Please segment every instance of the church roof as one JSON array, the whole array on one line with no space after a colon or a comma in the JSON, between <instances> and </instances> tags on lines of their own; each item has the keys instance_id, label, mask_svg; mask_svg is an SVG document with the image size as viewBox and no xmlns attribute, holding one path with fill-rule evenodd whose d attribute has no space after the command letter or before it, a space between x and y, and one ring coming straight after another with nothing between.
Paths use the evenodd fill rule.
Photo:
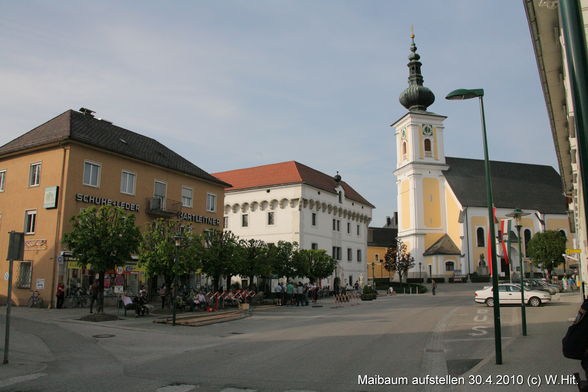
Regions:
<instances>
[{"instance_id":1,"label":"church roof","mask_svg":"<svg viewBox=\"0 0 588 392\"><path fill-rule=\"evenodd\" d=\"M462 255L460 250L449 236L449 235L445 234L433 244L424 252L423 256L440 255Z\"/></svg>"},{"instance_id":2,"label":"church roof","mask_svg":"<svg viewBox=\"0 0 588 392\"><path fill-rule=\"evenodd\" d=\"M323 190L337 194L335 188L340 185L343 189L345 193L345 197L371 207L376 208L364 198L348 184L344 181L337 182L333 177L295 161L288 161L279 163L215 173L212 175L225 182L233 185L224 190L231 191L281 185L297 184L301 183L310 185Z\"/></svg>"},{"instance_id":3,"label":"church roof","mask_svg":"<svg viewBox=\"0 0 588 392\"><path fill-rule=\"evenodd\" d=\"M567 208L562 189L561 177L552 166L508 162L490 161L494 204L496 208L516 208L536 210L542 213L567 214ZM484 161L480 160L461 158L445 157L449 169L443 173L449 184L462 206L467 207L487 207L485 179Z\"/></svg>"},{"instance_id":4,"label":"church roof","mask_svg":"<svg viewBox=\"0 0 588 392\"><path fill-rule=\"evenodd\" d=\"M73 110L69 110L52 119L0 147L0 156L32 148L39 147L59 142L74 141L96 147L193 176L224 186L229 185L214 177L157 141L153 139L115 125L107 121L98 119L88 114L84 114Z\"/></svg>"}]
</instances>

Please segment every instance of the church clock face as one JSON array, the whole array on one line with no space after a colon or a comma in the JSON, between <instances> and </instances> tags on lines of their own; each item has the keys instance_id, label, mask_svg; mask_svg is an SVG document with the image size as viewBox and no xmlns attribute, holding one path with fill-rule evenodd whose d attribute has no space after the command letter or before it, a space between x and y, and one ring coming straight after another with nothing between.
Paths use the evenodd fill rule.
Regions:
<instances>
[{"instance_id":1,"label":"church clock face","mask_svg":"<svg viewBox=\"0 0 588 392\"><path fill-rule=\"evenodd\" d=\"M423 136L432 136L433 134L433 130L431 125L423 125Z\"/></svg>"}]
</instances>

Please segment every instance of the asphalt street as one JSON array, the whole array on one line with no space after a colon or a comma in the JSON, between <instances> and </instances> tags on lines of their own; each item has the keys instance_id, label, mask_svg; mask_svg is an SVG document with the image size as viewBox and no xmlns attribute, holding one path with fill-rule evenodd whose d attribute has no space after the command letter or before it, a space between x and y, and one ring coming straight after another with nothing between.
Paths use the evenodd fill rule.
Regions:
<instances>
[{"instance_id":1,"label":"asphalt street","mask_svg":"<svg viewBox=\"0 0 588 392\"><path fill-rule=\"evenodd\" d=\"M136 319L132 317L110 322L92 323L76 320L86 311L78 309L38 309L16 308L13 313L11 362L0 367L0 391L151 391L164 392L203 391L379 391L390 390L405 391L450 390L447 386L433 385L361 385L361 378L381 376L402 384L405 378L432 376L459 376L494 361L493 309L473 303L473 290L481 285L461 284L456 285L440 285L438 294L384 296L370 302L335 304L330 300L322 301L321 307L284 307L253 311L250 317L230 322L199 327L172 326L152 323L153 317ZM559 295L555 303L541 308L528 308L530 322L549 323L554 314L558 319L572 317L576 305L558 306ZM505 347L520 336L520 307L502 307L502 334Z\"/></svg>"}]
</instances>

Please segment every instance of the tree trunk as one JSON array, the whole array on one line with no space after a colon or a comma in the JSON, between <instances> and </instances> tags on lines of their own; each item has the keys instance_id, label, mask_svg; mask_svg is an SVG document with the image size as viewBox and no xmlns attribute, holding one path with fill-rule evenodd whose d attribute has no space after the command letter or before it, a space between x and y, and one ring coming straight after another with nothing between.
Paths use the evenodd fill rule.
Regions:
<instances>
[{"instance_id":1,"label":"tree trunk","mask_svg":"<svg viewBox=\"0 0 588 392\"><path fill-rule=\"evenodd\" d=\"M100 273L99 271L99 285L97 299L97 308L96 313L100 314L104 313L104 278L105 272L101 271Z\"/></svg>"}]
</instances>

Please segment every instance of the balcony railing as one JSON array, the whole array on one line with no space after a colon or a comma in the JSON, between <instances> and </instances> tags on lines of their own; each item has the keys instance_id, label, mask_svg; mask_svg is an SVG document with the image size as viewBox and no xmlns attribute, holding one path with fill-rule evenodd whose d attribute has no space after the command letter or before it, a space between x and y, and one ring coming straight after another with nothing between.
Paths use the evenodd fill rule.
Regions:
<instances>
[{"instance_id":1,"label":"balcony railing","mask_svg":"<svg viewBox=\"0 0 588 392\"><path fill-rule=\"evenodd\" d=\"M153 216L160 217L169 218L174 216L178 214L181 210L181 202L177 201L166 198L158 197L147 198L147 207L148 205L147 213Z\"/></svg>"}]
</instances>

